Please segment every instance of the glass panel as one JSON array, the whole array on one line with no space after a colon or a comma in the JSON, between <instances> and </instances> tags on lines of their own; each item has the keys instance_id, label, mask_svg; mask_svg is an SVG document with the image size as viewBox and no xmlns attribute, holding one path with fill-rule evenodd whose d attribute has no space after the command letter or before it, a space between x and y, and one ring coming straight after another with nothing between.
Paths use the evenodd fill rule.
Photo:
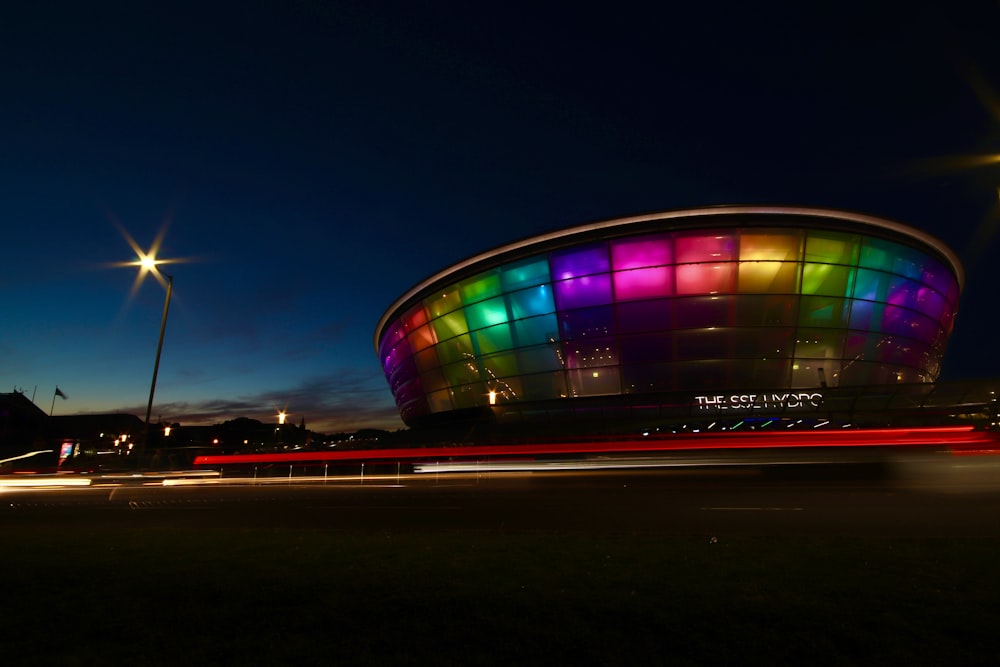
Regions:
<instances>
[{"instance_id":1,"label":"glass panel","mask_svg":"<svg viewBox=\"0 0 1000 667\"><path fill-rule=\"evenodd\" d=\"M442 366L442 370L447 381L451 387L454 387L475 382L481 379L479 371L474 363L462 362Z\"/></svg>"},{"instance_id":2,"label":"glass panel","mask_svg":"<svg viewBox=\"0 0 1000 667\"><path fill-rule=\"evenodd\" d=\"M917 297L917 308L923 313L931 318L941 322L947 320L951 312L948 303L940 293L933 289L928 287L919 287Z\"/></svg>"},{"instance_id":3,"label":"glass panel","mask_svg":"<svg viewBox=\"0 0 1000 667\"><path fill-rule=\"evenodd\" d=\"M679 363L674 365L675 386L689 391L706 390L716 390L721 387L731 386L730 376L728 364L732 362L717 360L704 360Z\"/></svg>"},{"instance_id":4,"label":"glass panel","mask_svg":"<svg viewBox=\"0 0 1000 667\"><path fill-rule=\"evenodd\" d=\"M454 387L452 390L452 401L456 409L466 408L486 405L488 401L488 391L483 383L477 382L476 383Z\"/></svg>"},{"instance_id":5,"label":"glass panel","mask_svg":"<svg viewBox=\"0 0 1000 667\"><path fill-rule=\"evenodd\" d=\"M452 338L446 341L439 343L435 348L439 360L441 364L445 364L462 361L470 361L474 362L475 356L470 336L467 333L461 336Z\"/></svg>"},{"instance_id":6,"label":"glass panel","mask_svg":"<svg viewBox=\"0 0 1000 667\"><path fill-rule=\"evenodd\" d=\"M800 301L799 318L799 325L806 327L831 327L844 328L847 322L848 308L849 301L841 298L818 296L803 296Z\"/></svg>"},{"instance_id":7,"label":"glass panel","mask_svg":"<svg viewBox=\"0 0 1000 667\"><path fill-rule=\"evenodd\" d=\"M435 348L431 347L415 354L413 358L417 370L421 373L426 373L440 366Z\"/></svg>"},{"instance_id":8,"label":"glass panel","mask_svg":"<svg viewBox=\"0 0 1000 667\"><path fill-rule=\"evenodd\" d=\"M546 284L508 294L512 318L519 319L532 316L553 313L555 309L551 287Z\"/></svg>"},{"instance_id":9,"label":"glass panel","mask_svg":"<svg viewBox=\"0 0 1000 667\"><path fill-rule=\"evenodd\" d=\"M734 311L735 315L734 324L738 326L791 326L795 324L794 314L797 297L791 296L771 296L742 294L733 297Z\"/></svg>"},{"instance_id":10,"label":"glass panel","mask_svg":"<svg viewBox=\"0 0 1000 667\"><path fill-rule=\"evenodd\" d=\"M600 367L617 363L617 344L615 338L609 338L581 340L569 342L563 345L565 364L567 368L581 368Z\"/></svg>"},{"instance_id":11,"label":"glass panel","mask_svg":"<svg viewBox=\"0 0 1000 667\"><path fill-rule=\"evenodd\" d=\"M623 333L650 331L661 331L673 328L672 319L672 301L668 299L651 301L620 303L616 307L619 331Z\"/></svg>"},{"instance_id":12,"label":"glass panel","mask_svg":"<svg viewBox=\"0 0 1000 667\"><path fill-rule=\"evenodd\" d=\"M518 366L522 373L529 373L558 370L564 368L558 344L550 344L524 348L517 350L518 360Z\"/></svg>"},{"instance_id":13,"label":"glass panel","mask_svg":"<svg viewBox=\"0 0 1000 667\"><path fill-rule=\"evenodd\" d=\"M668 363L645 363L632 365L623 365L620 369L624 391L630 393L662 392L676 390L673 382L672 365Z\"/></svg>"},{"instance_id":14,"label":"glass panel","mask_svg":"<svg viewBox=\"0 0 1000 667\"><path fill-rule=\"evenodd\" d=\"M883 330L888 333L901 335L930 343L934 343L942 334L940 324L916 312L906 309L893 306L886 306L883 321Z\"/></svg>"},{"instance_id":15,"label":"glass panel","mask_svg":"<svg viewBox=\"0 0 1000 667\"><path fill-rule=\"evenodd\" d=\"M736 268L736 263L723 263L721 264L693 264L676 266L676 291L677 295L698 294L732 293Z\"/></svg>"},{"instance_id":16,"label":"glass panel","mask_svg":"<svg viewBox=\"0 0 1000 667\"><path fill-rule=\"evenodd\" d=\"M455 336L463 334L468 332L468 327L463 310L459 310L447 314L431 321L433 327L438 341L443 341Z\"/></svg>"},{"instance_id":17,"label":"glass panel","mask_svg":"<svg viewBox=\"0 0 1000 667\"><path fill-rule=\"evenodd\" d=\"M421 380L425 391L432 392L448 388L447 382L443 374L439 368L435 368L425 373L421 374Z\"/></svg>"},{"instance_id":18,"label":"glass panel","mask_svg":"<svg viewBox=\"0 0 1000 667\"><path fill-rule=\"evenodd\" d=\"M829 385L831 377L839 377L839 371L841 362L839 358L835 360L823 358L814 359L802 358L797 357L792 363L791 388L808 388L821 387L824 381Z\"/></svg>"},{"instance_id":19,"label":"glass panel","mask_svg":"<svg viewBox=\"0 0 1000 667\"><path fill-rule=\"evenodd\" d=\"M794 355L796 360L805 359L832 359L841 360L844 354L845 340L845 333L840 330L802 328L797 335Z\"/></svg>"},{"instance_id":20,"label":"glass panel","mask_svg":"<svg viewBox=\"0 0 1000 667\"><path fill-rule=\"evenodd\" d=\"M523 395L526 400L544 400L556 398L564 398L568 396L568 391L564 372L558 372L526 375L521 377Z\"/></svg>"},{"instance_id":21,"label":"glass panel","mask_svg":"<svg viewBox=\"0 0 1000 667\"><path fill-rule=\"evenodd\" d=\"M435 413L450 411L452 409L451 394L450 390L434 391L427 396L430 412Z\"/></svg>"},{"instance_id":22,"label":"glass panel","mask_svg":"<svg viewBox=\"0 0 1000 667\"><path fill-rule=\"evenodd\" d=\"M790 359L767 358L767 359L756 360L752 363L750 372L751 376L745 383L741 382L735 386L762 387L783 387L789 383L792 363Z\"/></svg>"},{"instance_id":23,"label":"glass panel","mask_svg":"<svg viewBox=\"0 0 1000 667\"><path fill-rule=\"evenodd\" d=\"M488 298L502 294L499 270L495 269L461 282L459 288L463 303L469 304L484 300Z\"/></svg>"},{"instance_id":24,"label":"glass panel","mask_svg":"<svg viewBox=\"0 0 1000 667\"><path fill-rule=\"evenodd\" d=\"M626 300L652 298L669 296L673 295L673 267L651 267L613 273L614 279L615 299L620 300Z\"/></svg>"},{"instance_id":25,"label":"glass panel","mask_svg":"<svg viewBox=\"0 0 1000 667\"><path fill-rule=\"evenodd\" d=\"M509 324L502 324L475 332L474 331L473 338L479 354L483 355L498 351L511 349L514 346L511 333L511 329Z\"/></svg>"},{"instance_id":26,"label":"glass panel","mask_svg":"<svg viewBox=\"0 0 1000 667\"><path fill-rule=\"evenodd\" d=\"M739 263L738 292L743 293L784 293L793 294L798 292L798 279L800 264L796 263L786 262L755 261Z\"/></svg>"},{"instance_id":27,"label":"glass panel","mask_svg":"<svg viewBox=\"0 0 1000 667\"><path fill-rule=\"evenodd\" d=\"M740 253L739 257L741 261L763 261L767 260L788 262L789 261L795 262L801 259L802 245L802 234L797 232L780 231L776 230L772 232L758 231L744 231L740 238Z\"/></svg>"},{"instance_id":28,"label":"glass panel","mask_svg":"<svg viewBox=\"0 0 1000 667\"><path fill-rule=\"evenodd\" d=\"M525 288L539 285L549 282L550 276L547 258L543 257L537 257L508 264L500 268L501 280L504 291L511 292Z\"/></svg>"},{"instance_id":29,"label":"glass panel","mask_svg":"<svg viewBox=\"0 0 1000 667\"><path fill-rule=\"evenodd\" d=\"M893 263L892 258L895 253L893 250L899 247L897 244L879 239L871 238L865 238L862 242L859 264L862 267L866 267L884 271L891 271Z\"/></svg>"},{"instance_id":30,"label":"glass panel","mask_svg":"<svg viewBox=\"0 0 1000 667\"><path fill-rule=\"evenodd\" d=\"M489 327L498 324L504 323L508 321L508 314L503 296L499 297L495 297L467 307L464 310L468 323L469 328L474 330Z\"/></svg>"},{"instance_id":31,"label":"glass panel","mask_svg":"<svg viewBox=\"0 0 1000 667\"><path fill-rule=\"evenodd\" d=\"M613 302L610 275L606 274L600 274L571 279L553 283L558 309L562 310L603 304Z\"/></svg>"},{"instance_id":32,"label":"glass panel","mask_svg":"<svg viewBox=\"0 0 1000 667\"><path fill-rule=\"evenodd\" d=\"M794 348L794 330L789 328L783 329L760 328L754 329L731 330L733 335L732 356L736 358L754 358L760 360L779 358L787 358L791 356Z\"/></svg>"},{"instance_id":33,"label":"glass panel","mask_svg":"<svg viewBox=\"0 0 1000 667\"><path fill-rule=\"evenodd\" d=\"M859 330L870 331L879 331L882 327L883 317L885 308L884 304L867 301L857 300L852 300L850 308L851 308L849 324L850 328Z\"/></svg>"},{"instance_id":34,"label":"glass panel","mask_svg":"<svg viewBox=\"0 0 1000 667\"><path fill-rule=\"evenodd\" d=\"M615 270L623 270L647 267L655 267L673 264L670 235L663 234L616 240L611 242L611 249L612 265Z\"/></svg>"},{"instance_id":35,"label":"glass panel","mask_svg":"<svg viewBox=\"0 0 1000 667\"><path fill-rule=\"evenodd\" d=\"M588 246L571 248L552 252L550 258L552 277L554 281L561 281L567 279L606 273L610 271L610 263L607 245L603 243Z\"/></svg>"},{"instance_id":36,"label":"glass panel","mask_svg":"<svg viewBox=\"0 0 1000 667\"><path fill-rule=\"evenodd\" d=\"M436 318L446 313L456 310L462 306L461 297L457 284L440 293L432 297L425 299L424 304L431 318Z\"/></svg>"},{"instance_id":37,"label":"glass panel","mask_svg":"<svg viewBox=\"0 0 1000 667\"><path fill-rule=\"evenodd\" d=\"M618 367L604 367L606 368L584 369L566 371L573 396L586 396L616 394L621 394L620 372Z\"/></svg>"},{"instance_id":38,"label":"glass panel","mask_svg":"<svg viewBox=\"0 0 1000 667\"><path fill-rule=\"evenodd\" d=\"M856 283L853 292L854 297L867 300L885 302L889 293L889 287L891 279L891 275L884 272L867 269L858 269Z\"/></svg>"},{"instance_id":39,"label":"glass panel","mask_svg":"<svg viewBox=\"0 0 1000 667\"><path fill-rule=\"evenodd\" d=\"M675 256L677 264L682 264L698 262L725 262L737 259L735 234L730 230L720 230L716 232L703 231L697 232L680 232L675 237Z\"/></svg>"},{"instance_id":40,"label":"glass panel","mask_svg":"<svg viewBox=\"0 0 1000 667\"><path fill-rule=\"evenodd\" d=\"M674 357L672 335L667 333L652 333L651 334L627 336L619 338L620 350L620 360L623 365L630 364L638 364L663 360L670 360Z\"/></svg>"},{"instance_id":41,"label":"glass panel","mask_svg":"<svg viewBox=\"0 0 1000 667\"><path fill-rule=\"evenodd\" d=\"M536 344L553 343L559 339L557 318L553 313L543 316L520 320L514 323L514 330L518 346L522 347Z\"/></svg>"},{"instance_id":42,"label":"glass panel","mask_svg":"<svg viewBox=\"0 0 1000 667\"><path fill-rule=\"evenodd\" d=\"M502 378L515 376L520 373L517 361L517 354L513 352L508 353L492 355L482 358L482 367L486 372L488 377Z\"/></svg>"},{"instance_id":43,"label":"glass panel","mask_svg":"<svg viewBox=\"0 0 1000 667\"><path fill-rule=\"evenodd\" d=\"M726 360L732 356L731 350L733 343L733 337L729 330L684 330L675 333L676 349L676 359L683 360L703 359Z\"/></svg>"},{"instance_id":44,"label":"glass panel","mask_svg":"<svg viewBox=\"0 0 1000 667\"><path fill-rule=\"evenodd\" d=\"M919 309L919 293L922 287L919 283L896 276L890 281L889 292L887 303L898 306Z\"/></svg>"},{"instance_id":45,"label":"glass panel","mask_svg":"<svg viewBox=\"0 0 1000 667\"><path fill-rule=\"evenodd\" d=\"M406 332L412 332L424 325L427 321L427 315L422 305L418 304L412 308L401 318Z\"/></svg>"},{"instance_id":46,"label":"glass panel","mask_svg":"<svg viewBox=\"0 0 1000 667\"><path fill-rule=\"evenodd\" d=\"M435 335L430 326L425 325L412 332L408 338L411 349L415 352L431 346L437 342Z\"/></svg>"},{"instance_id":47,"label":"glass panel","mask_svg":"<svg viewBox=\"0 0 1000 667\"><path fill-rule=\"evenodd\" d=\"M700 297L680 299L676 299L676 328L682 328L723 327L731 325L733 320L732 297Z\"/></svg>"},{"instance_id":48,"label":"glass panel","mask_svg":"<svg viewBox=\"0 0 1000 667\"><path fill-rule=\"evenodd\" d=\"M561 339L566 340L598 336L605 336L614 333L614 309L611 305L570 311L560 312L559 316Z\"/></svg>"},{"instance_id":49,"label":"glass panel","mask_svg":"<svg viewBox=\"0 0 1000 667\"><path fill-rule=\"evenodd\" d=\"M805 260L809 262L853 265L857 263L860 238L854 235L833 232L817 231L809 231L806 239Z\"/></svg>"},{"instance_id":50,"label":"glass panel","mask_svg":"<svg viewBox=\"0 0 1000 667\"><path fill-rule=\"evenodd\" d=\"M922 282L932 287L944 296L953 306L957 303L958 293L958 287L957 282L951 271L946 269L944 265L930 258L925 258L923 273L921 279Z\"/></svg>"},{"instance_id":51,"label":"glass panel","mask_svg":"<svg viewBox=\"0 0 1000 667\"><path fill-rule=\"evenodd\" d=\"M813 294L837 296L849 296L853 285L853 277L855 270L851 268L826 264L807 263L803 267L802 294Z\"/></svg>"}]
</instances>

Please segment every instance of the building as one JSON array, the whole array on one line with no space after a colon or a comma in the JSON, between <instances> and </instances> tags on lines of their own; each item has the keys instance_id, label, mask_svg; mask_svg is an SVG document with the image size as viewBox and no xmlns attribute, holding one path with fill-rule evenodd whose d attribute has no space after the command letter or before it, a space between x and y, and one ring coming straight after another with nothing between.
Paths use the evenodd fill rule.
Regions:
<instances>
[{"instance_id":1,"label":"building","mask_svg":"<svg viewBox=\"0 0 1000 667\"><path fill-rule=\"evenodd\" d=\"M955 320L964 279L962 264L946 245L922 231L888 220L842 211L808 208L727 206L664 212L587 224L526 239L468 258L422 281L393 302L376 326L374 345L403 420L415 430L452 426L515 434L519 425L553 432L588 422L594 432L657 428L698 417L709 419L781 418L800 411L848 421L861 403L875 396L881 413L899 396L931 397Z\"/></svg>"}]
</instances>

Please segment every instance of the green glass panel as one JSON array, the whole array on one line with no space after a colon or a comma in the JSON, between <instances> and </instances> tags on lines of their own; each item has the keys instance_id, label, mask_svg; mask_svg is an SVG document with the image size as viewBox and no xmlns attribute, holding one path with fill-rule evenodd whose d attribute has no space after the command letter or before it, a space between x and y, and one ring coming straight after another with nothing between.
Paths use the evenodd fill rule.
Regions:
<instances>
[{"instance_id":1,"label":"green glass panel","mask_svg":"<svg viewBox=\"0 0 1000 667\"><path fill-rule=\"evenodd\" d=\"M436 318L442 315L460 308L462 304L460 292L457 285L455 285L432 297L425 299L424 304L430 314L430 318Z\"/></svg>"},{"instance_id":2,"label":"green glass panel","mask_svg":"<svg viewBox=\"0 0 1000 667\"><path fill-rule=\"evenodd\" d=\"M514 351L508 353L491 355L483 358L482 363L483 368L488 376L499 378L516 376L519 372L518 368L517 355Z\"/></svg>"},{"instance_id":3,"label":"green glass panel","mask_svg":"<svg viewBox=\"0 0 1000 667\"><path fill-rule=\"evenodd\" d=\"M865 239L861 249L860 259L859 262L860 266L886 271L892 271L895 257L903 247L897 244L880 239Z\"/></svg>"},{"instance_id":4,"label":"green glass panel","mask_svg":"<svg viewBox=\"0 0 1000 667\"><path fill-rule=\"evenodd\" d=\"M431 322L439 341L443 341L448 339L468 332L468 327L464 313L461 311L454 311L436 319Z\"/></svg>"},{"instance_id":5,"label":"green glass panel","mask_svg":"<svg viewBox=\"0 0 1000 667\"><path fill-rule=\"evenodd\" d=\"M454 387L479 381L480 375L478 368L472 361L466 361L464 362L454 363L441 367L449 386Z\"/></svg>"},{"instance_id":6,"label":"green glass panel","mask_svg":"<svg viewBox=\"0 0 1000 667\"><path fill-rule=\"evenodd\" d=\"M803 267L802 286L801 290L804 295L814 294L836 296L846 296L850 294L853 287L853 276L856 270L850 267L827 264L806 263Z\"/></svg>"},{"instance_id":7,"label":"green glass panel","mask_svg":"<svg viewBox=\"0 0 1000 667\"><path fill-rule=\"evenodd\" d=\"M475 356L470 336L465 334L460 336L449 339L438 344L435 348L441 364L446 364L455 362L473 360Z\"/></svg>"},{"instance_id":8,"label":"green glass panel","mask_svg":"<svg viewBox=\"0 0 1000 667\"><path fill-rule=\"evenodd\" d=\"M503 296L494 298L465 307L465 315L467 319L469 328L473 330L485 328L498 324L504 323L508 321L508 315Z\"/></svg>"},{"instance_id":9,"label":"green glass panel","mask_svg":"<svg viewBox=\"0 0 1000 667\"><path fill-rule=\"evenodd\" d=\"M501 284L499 270L492 270L461 282L459 287L462 299L465 304L475 303L502 294Z\"/></svg>"},{"instance_id":10,"label":"green glass panel","mask_svg":"<svg viewBox=\"0 0 1000 667\"><path fill-rule=\"evenodd\" d=\"M508 350L514 347L510 325L506 323L477 331L472 334L480 355L484 355L503 350Z\"/></svg>"},{"instance_id":11,"label":"green glass panel","mask_svg":"<svg viewBox=\"0 0 1000 667\"><path fill-rule=\"evenodd\" d=\"M815 262L853 265L857 263L858 254L859 238L854 235L832 232L815 231L809 233L806 241L805 258L806 262Z\"/></svg>"},{"instance_id":12,"label":"green glass panel","mask_svg":"<svg viewBox=\"0 0 1000 667\"><path fill-rule=\"evenodd\" d=\"M503 290L508 292L542 284L550 281L550 274L548 261L546 257L538 257L517 262L503 266L500 270Z\"/></svg>"},{"instance_id":13,"label":"green glass panel","mask_svg":"<svg viewBox=\"0 0 1000 667\"><path fill-rule=\"evenodd\" d=\"M803 296L800 301L799 316L799 325L807 327L842 327L846 326L847 300L842 298L825 296Z\"/></svg>"}]
</instances>

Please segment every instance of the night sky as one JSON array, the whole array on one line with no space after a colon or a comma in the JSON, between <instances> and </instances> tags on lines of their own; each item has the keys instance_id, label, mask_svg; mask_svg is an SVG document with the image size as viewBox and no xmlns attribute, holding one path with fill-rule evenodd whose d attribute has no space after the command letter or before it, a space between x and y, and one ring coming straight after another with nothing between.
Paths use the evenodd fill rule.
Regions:
<instances>
[{"instance_id":1,"label":"night sky","mask_svg":"<svg viewBox=\"0 0 1000 667\"><path fill-rule=\"evenodd\" d=\"M136 258L120 228L146 250L163 234L158 257L190 260L163 268L175 278L152 418L196 425L245 416L271 422L279 408L318 431L403 427L372 347L373 328L388 305L418 281L468 256L525 237L571 225L660 210L719 204L787 204L841 208L893 219L937 235L964 259L969 278L941 380L1000 376L995 336L1000 170L1000 123L1000 2L960 1L923 12L904 2L614 3L587 10L580 3L246 2L19 3L0 12L0 391L22 390L48 413L56 385L69 397L55 403L55 414L117 411L145 414L165 291L152 279L131 293L137 270L111 265Z\"/></svg>"}]
</instances>

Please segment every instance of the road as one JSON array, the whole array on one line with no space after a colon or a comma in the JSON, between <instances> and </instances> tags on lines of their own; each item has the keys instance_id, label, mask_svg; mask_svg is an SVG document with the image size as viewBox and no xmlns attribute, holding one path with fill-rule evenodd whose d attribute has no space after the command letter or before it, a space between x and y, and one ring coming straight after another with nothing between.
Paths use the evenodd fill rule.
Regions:
<instances>
[{"instance_id":1,"label":"road","mask_svg":"<svg viewBox=\"0 0 1000 667\"><path fill-rule=\"evenodd\" d=\"M908 537L973 536L1000 537L1000 461L978 456L897 461L891 465L692 468L620 471L496 472L321 478L195 480L170 486L148 479L95 480L89 488L0 488L0 527L44 523L55 527L82 522L112 526L287 527L364 530L577 531L719 536L824 535Z\"/></svg>"}]
</instances>

